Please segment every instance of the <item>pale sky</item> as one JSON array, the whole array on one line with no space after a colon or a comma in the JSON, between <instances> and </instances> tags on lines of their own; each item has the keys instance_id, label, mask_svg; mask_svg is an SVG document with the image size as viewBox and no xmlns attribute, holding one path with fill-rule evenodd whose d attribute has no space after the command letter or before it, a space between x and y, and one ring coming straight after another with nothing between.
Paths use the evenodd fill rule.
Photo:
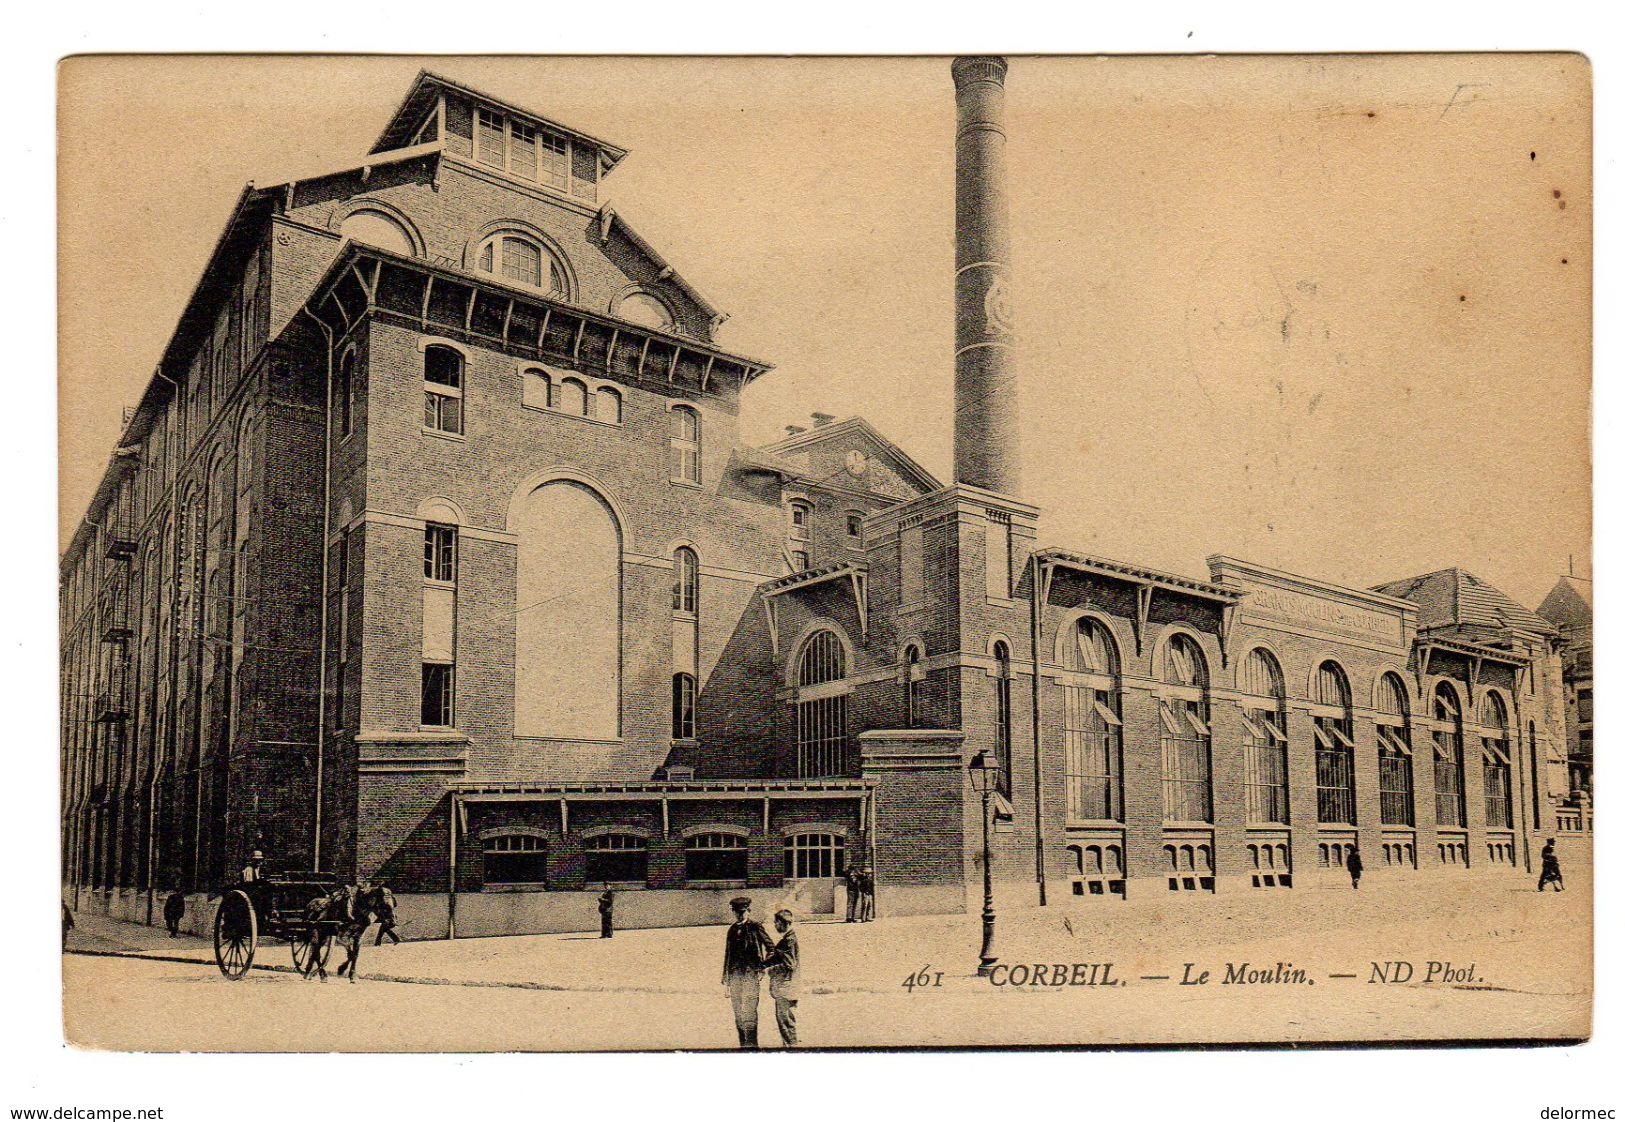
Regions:
<instances>
[{"instance_id":1,"label":"pale sky","mask_svg":"<svg viewBox=\"0 0 1625 1122\"><path fill-rule=\"evenodd\" d=\"M1013 59L1007 84L1015 295L1029 500L1042 507L1040 542L1200 577L1214 552L1357 587L1459 564L1534 607L1568 564L1590 576L1590 71L1578 55L1405 57ZM716 305L732 314L718 342L778 365L746 392L742 439L765 443L813 411L864 415L945 481L951 476L953 99L947 60L235 59L73 59L61 71L62 542L70 535L118 437L121 407L135 404L242 186L351 164L366 152L422 65L630 148L602 195Z\"/></svg>"}]
</instances>

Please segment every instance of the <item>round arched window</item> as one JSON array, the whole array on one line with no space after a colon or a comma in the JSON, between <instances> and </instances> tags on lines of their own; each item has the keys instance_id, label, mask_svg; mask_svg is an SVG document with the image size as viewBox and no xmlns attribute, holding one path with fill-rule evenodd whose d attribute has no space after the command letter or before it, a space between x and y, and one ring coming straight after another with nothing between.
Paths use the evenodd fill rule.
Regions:
<instances>
[{"instance_id":1,"label":"round arched window","mask_svg":"<svg viewBox=\"0 0 1625 1122\"><path fill-rule=\"evenodd\" d=\"M631 323L660 330L670 330L674 323L674 317L666 304L655 296L642 292L632 292L618 301L614 311L616 316Z\"/></svg>"},{"instance_id":2,"label":"round arched window","mask_svg":"<svg viewBox=\"0 0 1625 1122\"><path fill-rule=\"evenodd\" d=\"M533 239L518 234L501 234L488 239L481 247L477 259L478 268L482 271L493 273L515 283L555 295L567 296L566 274L555 256Z\"/></svg>"},{"instance_id":3,"label":"round arched window","mask_svg":"<svg viewBox=\"0 0 1625 1122\"><path fill-rule=\"evenodd\" d=\"M409 234L397 220L378 210L364 209L353 212L342 221L340 232L342 237L347 240L380 248L406 256L414 256L414 244Z\"/></svg>"}]
</instances>

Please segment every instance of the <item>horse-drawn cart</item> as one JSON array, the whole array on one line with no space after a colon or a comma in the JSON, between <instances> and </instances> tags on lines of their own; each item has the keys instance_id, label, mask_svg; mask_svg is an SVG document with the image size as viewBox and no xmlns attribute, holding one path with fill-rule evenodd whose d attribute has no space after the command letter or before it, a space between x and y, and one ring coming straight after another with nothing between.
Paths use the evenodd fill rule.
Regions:
<instances>
[{"instance_id":1,"label":"horse-drawn cart","mask_svg":"<svg viewBox=\"0 0 1625 1122\"><path fill-rule=\"evenodd\" d=\"M241 979L251 967L261 937L286 939L291 947L294 967L303 976L326 964L339 925L338 921L313 918L311 905L340 889L344 882L331 874L316 872L289 872L273 874L224 890L218 905L214 925L215 958L222 975L233 980Z\"/></svg>"}]
</instances>

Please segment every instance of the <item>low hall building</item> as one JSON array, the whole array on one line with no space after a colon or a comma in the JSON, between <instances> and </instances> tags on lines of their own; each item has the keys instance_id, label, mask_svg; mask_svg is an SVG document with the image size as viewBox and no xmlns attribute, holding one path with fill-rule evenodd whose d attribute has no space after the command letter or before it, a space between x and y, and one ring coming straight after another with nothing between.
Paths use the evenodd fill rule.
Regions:
<instances>
[{"instance_id":1,"label":"low hall building","mask_svg":"<svg viewBox=\"0 0 1625 1122\"><path fill-rule=\"evenodd\" d=\"M952 67L959 107L955 479L940 481L862 419L821 415L763 448L738 440L740 398L771 366L717 342L723 316L598 195L623 148L432 73L421 74L370 153L323 176L244 190L62 562L63 879L80 904L152 923L158 896L193 893L192 924L255 848L273 869L320 869L391 884L422 938L591 928L597 892L614 886L623 927L722 921L741 886L817 915L840 908L848 869L873 869L881 914L961 911L980 893L982 806L966 775L972 757L998 761L991 845L1002 903L1102 903L1146 893L1281 890L1339 882L1356 848L1372 878L1526 870L1569 787L1559 630L1460 569L1354 590L1221 556L1197 579L1040 544L1039 509L1023 501L1003 184L1003 60L959 59Z\"/></svg>"}]
</instances>

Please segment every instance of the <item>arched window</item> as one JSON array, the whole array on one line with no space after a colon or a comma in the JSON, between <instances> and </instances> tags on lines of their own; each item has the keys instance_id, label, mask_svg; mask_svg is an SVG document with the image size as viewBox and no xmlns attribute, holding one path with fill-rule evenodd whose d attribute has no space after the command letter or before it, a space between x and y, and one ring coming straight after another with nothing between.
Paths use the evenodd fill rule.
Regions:
<instances>
[{"instance_id":1,"label":"arched window","mask_svg":"<svg viewBox=\"0 0 1625 1122\"><path fill-rule=\"evenodd\" d=\"M1063 665L1079 674L1064 685L1065 778L1068 819L1122 821L1122 709L1119 659L1114 640L1100 621L1080 618L1061 650Z\"/></svg>"},{"instance_id":2,"label":"arched window","mask_svg":"<svg viewBox=\"0 0 1625 1122\"><path fill-rule=\"evenodd\" d=\"M1168 821L1210 822L1212 817L1211 772L1211 734L1209 724L1208 676L1205 657L1192 637L1177 632L1168 639L1163 664L1159 711L1163 728L1162 745L1164 819Z\"/></svg>"},{"instance_id":3,"label":"arched window","mask_svg":"<svg viewBox=\"0 0 1625 1122\"><path fill-rule=\"evenodd\" d=\"M464 388L464 367L462 355L451 347L431 345L424 350L424 427L432 431L460 434L464 432L463 392Z\"/></svg>"},{"instance_id":4,"label":"arched window","mask_svg":"<svg viewBox=\"0 0 1625 1122\"><path fill-rule=\"evenodd\" d=\"M672 408L670 421L671 479L677 482L697 484L701 481L701 426L699 413L690 406L680 405Z\"/></svg>"},{"instance_id":5,"label":"arched window","mask_svg":"<svg viewBox=\"0 0 1625 1122\"><path fill-rule=\"evenodd\" d=\"M1257 648L1249 653L1241 669L1240 689L1243 694L1241 715L1246 772L1247 821L1251 823L1285 824L1290 821L1288 790L1285 679L1278 662L1269 650Z\"/></svg>"},{"instance_id":6,"label":"arched window","mask_svg":"<svg viewBox=\"0 0 1625 1122\"><path fill-rule=\"evenodd\" d=\"M556 399L553 404L556 411L577 416L587 416L588 389L583 382L573 378L565 378L558 383Z\"/></svg>"},{"instance_id":7,"label":"arched window","mask_svg":"<svg viewBox=\"0 0 1625 1122\"><path fill-rule=\"evenodd\" d=\"M1376 694L1379 783L1382 825L1414 825L1412 747L1407 690L1402 680L1394 673L1386 673L1378 680Z\"/></svg>"},{"instance_id":8,"label":"arched window","mask_svg":"<svg viewBox=\"0 0 1625 1122\"><path fill-rule=\"evenodd\" d=\"M920 719L921 688L924 678L920 649L911 642L903 650L903 675L902 692L904 728L916 728Z\"/></svg>"},{"instance_id":9,"label":"arched window","mask_svg":"<svg viewBox=\"0 0 1625 1122\"><path fill-rule=\"evenodd\" d=\"M674 574L672 604L674 612L685 615L698 615L699 564L696 552L689 547L679 547L673 553L673 568Z\"/></svg>"},{"instance_id":10,"label":"arched window","mask_svg":"<svg viewBox=\"0 0 1625 1122\"><path fill-rule=\"evenodd\" d=\"M785 878L790 879L822 879L844 876L846 869L845 839L839 835L825 832L807 832L790 835L785 840Z\"/></svg>"},{"instance_id":11,"label":"arched window","mask_svg":"<svg viewBox=\"0 0 1625 1122\"><path fill-rule=\"evenodd\" d=\"M340 230L341 237L347 240L384 249L410 258L415 253L414 240L398 220L380 211L372 209L361 209L352 213L343 220Z\"/></svg>"},{"instance_id":12,"label":"arched window","mask_svg":"<svg viewBox=\"0 0 1625 1122\"><path fill-rule=\"evenodd\" d=\"M630 323L668 332L673 327L674 318L668 306L656 296L643 292L633 292L623 297L617 302L614 313L618 317Z\"/></svg>"},{"instance_id":13,"label":"arched window","mask_svg":"<svg viewBox=\"0 0 1625 1122\"><path fill-rule=\"evenodd\" d=\"M634 886L646 884L648 857L646 840L640 836L624 833L605 833L586 839L584 846L585 879L591 885L623 885Z\"/></svg>"},{"instance_id":14,"label":"arched window","mask_svg":"<svg viewBox=\"0 0 1625 1122\"><path fill-rule=\"evenodd\" d=\"M997 781L999 793L1008 798L1012 791L1011 773L1013 760L1010 651L1007 644L1001 640L994 643L993 653L995 664L995 751L999 766Z\"/></svg>"},{"instance_id":15,"label":"arched window","mask_svg":"<svg viewBox=\"0 0 1625 1122\"><path fill-rule=\"evenodd\" d=\"M482 271L493 273L517 284L556 296L567 297L566 275L561 264L553 254L531 238L511 233L506 233L491 238L482 244L477 257L478 268Z\"/></svg>"},{"instance_id":16,"label":"arched window","mask_svg":"<svg viewBox=\"0 0 1625 1122\"><path fill-rule=\"evenodd\" d=\"M803 778L845 775L847 770L847 698L845 649L833 631L821 630L812 635L801 652L797 672L798 696L796 703L797 733L797 775Z\"/></svg>"},{"instance_id":17,"label":"arched window","mask_svg":"<svg viewBox=\"0 0 1625 1122\"><path fill-rule=\"evenodd\" d=\"M600 387L594 395L594 418L602 422L617 425L621 424L623 401L622 396L618 390L608 387Z\"/></svg>"},{"instance_id":18,"label":"arched window","mask_svg":"<svg viewBox=\"0 0 1625 1122\"><path fill-rule=\"evenodd\" d=\"M552 408L554 388L552 377L545 371L534 367L524 371L522 393L523 404L531 407L547 409Z\"/></svg>"},{"instance_id":19,"label":"arched window","mask_svg":"<svg viewBox=\"0 0 1625 1122\"><path fill-rule=\"evenodd\" d=\"M748 871L748 850L746 837L731 833L713 832L692 835L687 839L685 847L685 871L689 882L744 882Z\"/></svg>"},{"instance_id":20,"label":"arched window","mask_svg":"<svg viewBox=\"0 0 1625 1122\"><path fill-rule=\"evenodd\" d=\"M696 684L694 675L680 672L673 676L672 685L672 739L693 739L695 735L695 708Z\"/></svg>"},{"instance_id":21,"label":"arched window","mask_svg":"<svg viewBox=\"0 0 1625 1122\"><path fill-rule=\"evenodd\" d=\"M1512 825L1512 811L1509 720L1505 704L1498 693L1485 693L1480 710L1480 723L1485 732L1481 738L1484 775L1485 818L1487 827L1511 829Z\"/></svg>"},{"instance_id":22,"label":"arched window","mask_svg":"<svg viewBox=\"0 0 1625 1122\"><path fill-rule=\"evenodd\" d=\"M1465 825L1465 800L1463 750L1463 728L1460 702L1454 690L1446 683L1440 682L1435 690L1433 700L1435 764L1435 785L1436 824L1440 826L1460 827Z\"/></svg>"},{"instance_id":23,"label":"arched window","mask_svg":"<svg viewBox=\"0 0 1625 1122\"><path fill-rule=\"evenodd\" d=\"M619 525L608 507L594 491L575 481L555 481L536 488L517 505L513 526L519 538L516 598L515 733L519 736L601 740L619 737L621 654L621 550Z\"/></svg>"},{"instance_id":24,"label":"arched window","mask_svg":"<svg viewBox=\"0 0 1625 1122\"><path fill-rule=\"evenodd\" d=\"M1352 717L1352 695L1346 674L1336 662L1326 661L1318 668L1314 682L1314 729L1316 738L1317 796L1318 820L1323 823L1355 824L1356 820L1354 785L1354 747Z\"/></svg>"},{"instance_id":25,"label":"arched window","mask_svg":"<svg viewBox=\"0 0 1625 1122\"><path fill-rule=\"evenodd\" d=\"M547 848L545 840L536 836L520 834L501 834L487 837L482 841L483 873L483 884L545 884L547 877Z\"/></svg>"}]
</instances>

